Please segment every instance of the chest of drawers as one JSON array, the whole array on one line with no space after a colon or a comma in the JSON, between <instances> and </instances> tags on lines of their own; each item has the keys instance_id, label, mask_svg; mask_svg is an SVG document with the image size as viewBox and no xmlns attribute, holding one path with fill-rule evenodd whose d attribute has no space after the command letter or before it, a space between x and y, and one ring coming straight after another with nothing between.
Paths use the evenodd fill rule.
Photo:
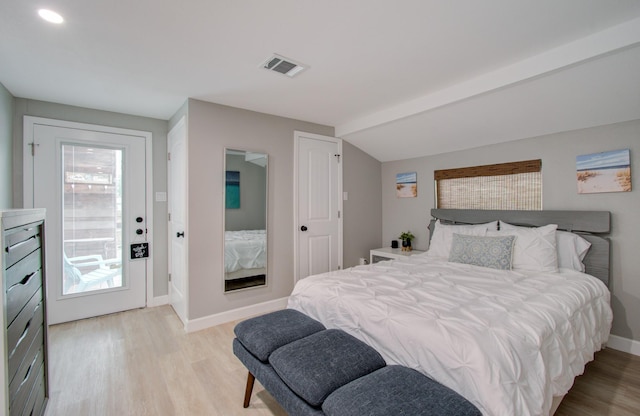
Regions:
<instances>
[{"instance_id":1,"label":"chest of drawers","mask_svg":"<svg viewBox=\"0 0 640 416\"><path fill-rule=\"evenodd\" d=\"M46 302L45 298L44 225L44 210L11 210L0 211L2 255L0 262L2 273L3 293L0 311L3 325L1 333L3 349L0 397L4 415L30 415L41 416L44 412L48 395Z\"/></svg>"}]
</instances>

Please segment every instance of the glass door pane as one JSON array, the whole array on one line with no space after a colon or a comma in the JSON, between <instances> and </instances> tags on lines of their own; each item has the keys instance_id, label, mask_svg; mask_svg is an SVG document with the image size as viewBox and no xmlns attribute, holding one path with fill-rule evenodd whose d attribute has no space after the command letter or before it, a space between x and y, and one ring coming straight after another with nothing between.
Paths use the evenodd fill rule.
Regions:
<instances>
[{"instance_id":1,"label":"glass door pane","mask_svg":"<svg viewBox=\"0 0 640 416\"><path fill-rule=\"evenodd\" d=\"M81 145L62 144L63 165L63 271L63 295L75 294L92 291L122 287L124 283L122 268L122 174L123 150Z\"/></svg>"}]
</instances>

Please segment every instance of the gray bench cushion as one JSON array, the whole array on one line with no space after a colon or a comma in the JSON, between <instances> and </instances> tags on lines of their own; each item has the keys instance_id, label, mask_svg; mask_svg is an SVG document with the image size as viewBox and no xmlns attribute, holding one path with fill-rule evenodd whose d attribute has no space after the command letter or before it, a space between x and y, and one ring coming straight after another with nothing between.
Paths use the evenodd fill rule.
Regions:
<instances>
[{"instance_id":1,"label":"gray bench cushion","mask_svg":"<svg viewBox=\"0 0 640 416\"><path fill-rule=\"evenodd\" d=\"M385 361L377 351L343 331L331 329L319 332L281 347L271 354L269 361L276 372L288 386L292 390L312 406L320 406L328 395L338 388L356 379L385 366Z\"/></svg>"},{"instance_id":2,"label":"gray bench cushion","mask_svg":"<svg viewBox=\"0 0 640 416\"><path fill-rule=\"evenodd\" d=\"M481 416L480 411L472 404L457 393L416 371L402 366L388 366L356 380L334 391L323 403L322 409L327 416L377 416L400 415L423 416Z\"/></svg>"},{"instance_id":3,"label":"gray bench cushion","mask_svg":"<svg viewBox=\"0 0 640 416\"><path fill-rule=\"evenodd\" d=\"M261 361L267 362L270 354L280 347L325 329L325 327L319 322L298 311L291 309L286 309L270 313L246 320L237 324L234 329L237 338L245 348Z\"/></svg>"},{"instance_id":4,"label":"gray bench cushion","mask_svg":"<svg viewBox=\"0 0 640 416\"><path fill-rule=\"evenodd\" d=\"M324 413L318 408L311 406L288 388L270 365L259 360L244 347L236 338L233 342L233 352L260 383L276 400L285 410L289 415L302 416L324 416ZM241 415L244 413L236 413Z\"/></svg>"}]
</instances>

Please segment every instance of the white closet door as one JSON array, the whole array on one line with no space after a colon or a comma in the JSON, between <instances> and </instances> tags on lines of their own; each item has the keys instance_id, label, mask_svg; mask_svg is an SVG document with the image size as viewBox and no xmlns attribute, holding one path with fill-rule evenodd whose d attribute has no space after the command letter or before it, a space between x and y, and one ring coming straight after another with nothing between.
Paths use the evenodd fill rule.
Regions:
<instances>
[{"instance_id":1,"label":"white closet door","mask_svg":"<svg viewBox=\"0 0 640 416\"><path fill-rule=\"evenodd\" d=\"M296 132L296 215L297 262L296 279L341 268L342 262L342 198L341 139L306 133Z\"/></svg>"}]
</instances>

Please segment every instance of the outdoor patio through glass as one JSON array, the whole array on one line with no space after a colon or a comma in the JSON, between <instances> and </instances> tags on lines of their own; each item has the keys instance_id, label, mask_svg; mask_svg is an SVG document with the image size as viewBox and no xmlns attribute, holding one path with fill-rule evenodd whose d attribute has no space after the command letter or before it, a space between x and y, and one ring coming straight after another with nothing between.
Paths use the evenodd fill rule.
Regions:
<instances>
[{"instance_id":1,"label":"outdoor patio through glass","mask_svg":"<svg viewBox=\"0 0 640 416\"><path fill-rule=\"evenodd\" d=\"M63 295L75 294L91 291L122 287L123 283L122 266L122 172L123 153L121 149L103 148L75 144L62 146L63 166L63 291Z\"/></svg>"}]
</instances>

